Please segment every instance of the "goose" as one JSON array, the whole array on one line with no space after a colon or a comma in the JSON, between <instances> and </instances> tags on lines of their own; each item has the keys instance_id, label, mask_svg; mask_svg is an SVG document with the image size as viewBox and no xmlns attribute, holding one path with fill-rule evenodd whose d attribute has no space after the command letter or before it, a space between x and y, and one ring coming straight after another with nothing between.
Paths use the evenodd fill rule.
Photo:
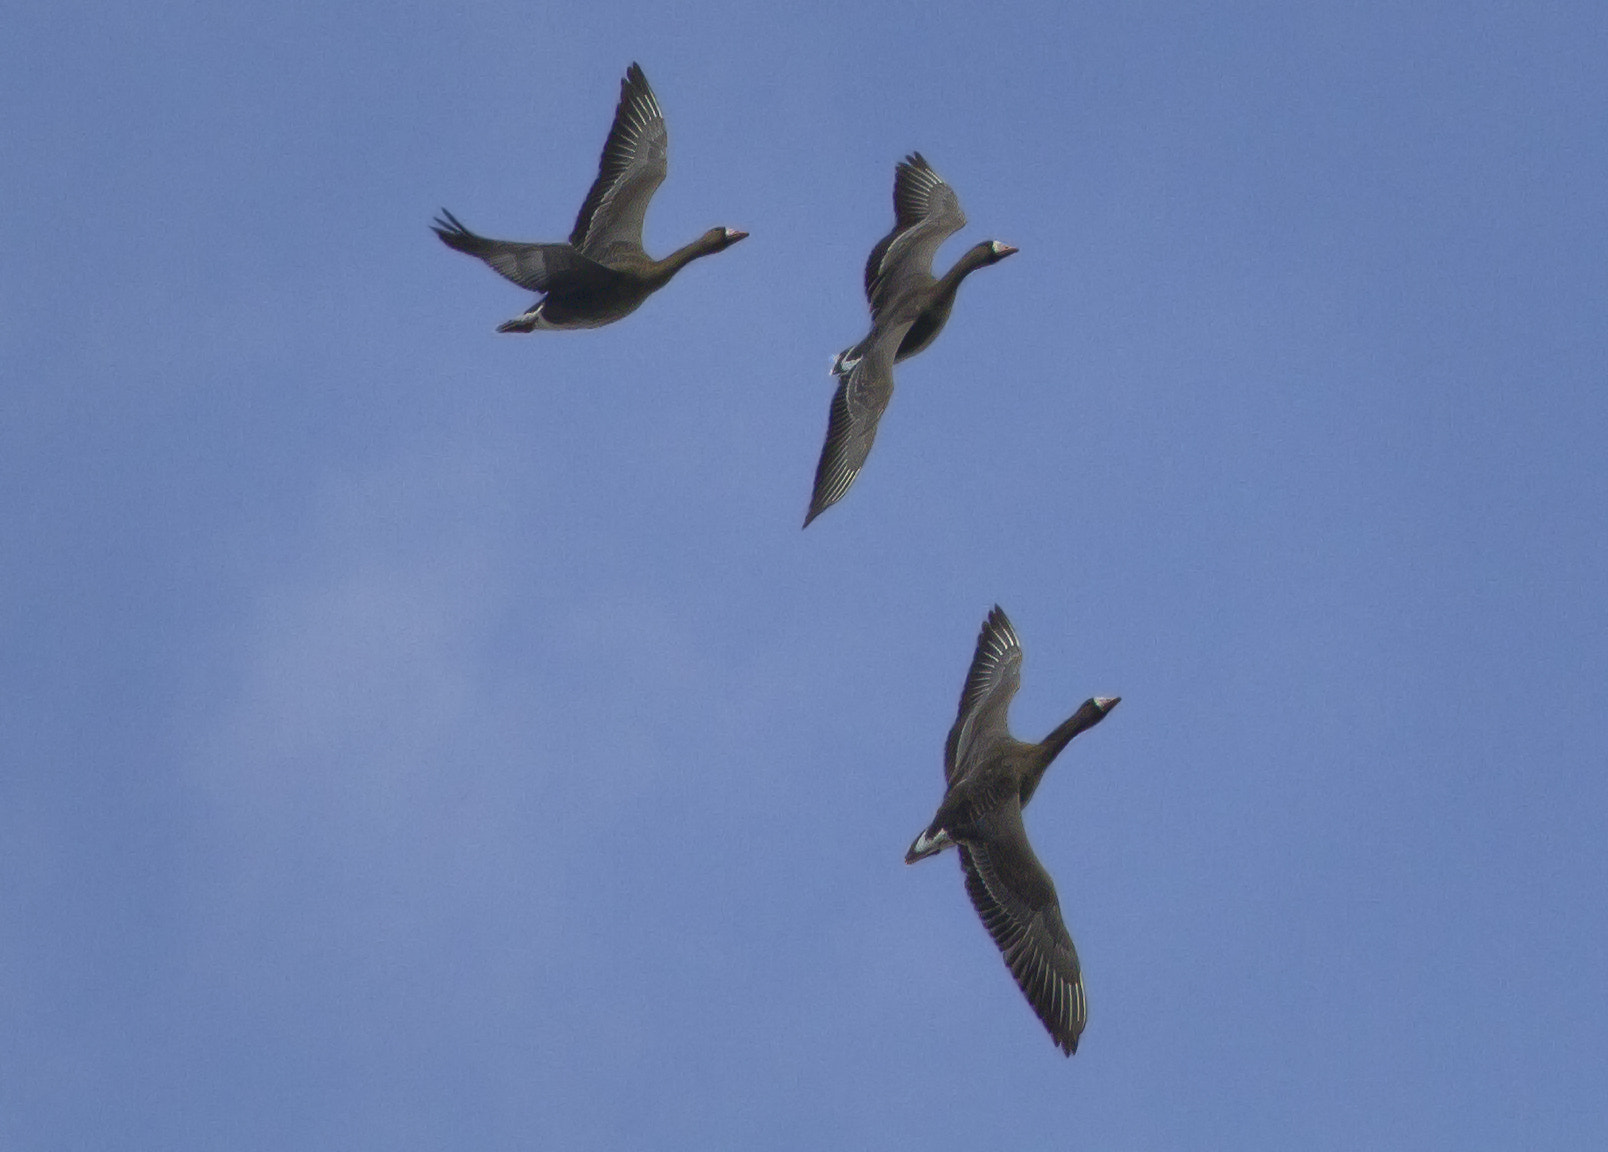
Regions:
<instances>
[{"instance_id":1,"label":"goose","mask_svg":"<svg viewBox=\"0 0 1608 1152\"><path fill-rule=\"evenodd\" d=\"M936 244L922 266L908 271L910 289L924 294L926 299L916 321L900 343L896 353L896 362L905 360L930 346L948 321L961 282L975 270L997 263L1020 250L1016 247L989 239L970 247L942 277L933 277L930 265ZM958 198L919 151L912 153L896 166L894 201L896 217L894 228L873 247L864 270L864 283L867 300L875 312L877 285L888 250L900 234L921 221L933 208L933 193L941 186L959 214ZM859 345L841 351L833 360L832 375L846 376L860 350ZM966 224L962 213L956 229Z\"/></svg>"},{"instance_id":2,"label":"goose","mask_svg":"<svg viewBox=\"0 0 1608 1152\"><path fill-rule=\"evenodd\" d=\"M864 465L893 389L892 365L929 347L948 320L961 281L973 271L999 262L1019 250L998 241L984 241L967 250L941 278L932 275L932 261L941 244L967 223L955 192L917 151L897 165L893 195L896 219L893 229L872 248L863 274L873 324L866 338L835 356L831 372L841 380L830 407L828 430L804 527L845 494Z\"/></svg>"},{"instance_id":3,"label":"goose","mask_svg":"<svg viewBox=\"0 0 1608 1152\"><path fill-rule=\"evenodd\" d=\"M718 226L662 259L654 260L642 247L642 228L648 204L667 173L667 131L660 106L639 64L632 63L622 80L620 100L601 156L598 175L582 205L568 243L528 243L491 239L472 232L445 208L431 225L437 236L450 247L480 259L505 278L543 296L523 314L499 325L496 331L526 333L533 331L600 327L627 316L692 260L719 252L748 236L747 232Z\"/></svg>"},{"instance_id":4,"label":"goose","mask_svg":"<svg viewBox=\"0 0 1608 1152\"><path fill-rule=\"evenodd\" d=\"M1022 815L1050 764L1075 736L1102 721L1121 697L1092 697L1040 743L1025 743L1010 736L1007 711L1019 686L1022 651L1018 636L1001 607L994 606L982 627L944 755L946 792L933 820L913 841L904 859L908 865L952 847L958 849L967 894L1025 997L1055 1043L1068 1057L1075 1052L1086 1021L1086 1003L1078 956L1062 917L1054 883L1029 844Z\"/></svg>"}]
</instances>

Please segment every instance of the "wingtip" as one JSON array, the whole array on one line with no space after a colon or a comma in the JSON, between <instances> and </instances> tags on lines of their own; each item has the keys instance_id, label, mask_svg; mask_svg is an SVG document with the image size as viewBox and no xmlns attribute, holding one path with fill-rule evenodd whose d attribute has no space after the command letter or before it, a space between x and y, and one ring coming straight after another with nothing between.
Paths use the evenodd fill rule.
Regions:
<instances>
[{"instance_id":1,"label":"wingtip","mask_svg":"<svg viewBox=\"0 0 1608 1152\"><path fill-rule=\"evenodd\" d=\"M430 226L432 230L443 242L451 244L451 237L472 237L473 233L463 225L453 213L443 207Z\"/></svg>"},{"instance_id":2,"label":"wingtip","mask_svg":"<svg viewBox=\"0 0 1608 1152\"><path fill-rule=\"evenodd\" d=\"M1014 627L1006 613L1000 605L996 603L988 613L983 630L984 635L991 631L1001 631L1011 638L1015 637Z\"/></svg>"},{"instance_id":3,"label":"wingtip","mask_svg":"<svg viewBox=\"0 0 1608 1152\"><path fill-rule=\"evenodd\" d=\"M803 528L808 528L812 522L835 504L841 497L841 493L835 496L829 495L823 500L821 491L816 491L812 496L811 503L803 523Z\"/></svg>"},{"instance_id":4,"label":"wingtip","mask_svg":"<svg viewBox=\"0 0 1608 1152\"><path fill-rule=\"evenodd\" d=\"M622 95L626 95L626 90L635 88L651 94L652 89L641 66L638 62L633 61L627 70L622 85Z\"/></svg>"}]
</instances>

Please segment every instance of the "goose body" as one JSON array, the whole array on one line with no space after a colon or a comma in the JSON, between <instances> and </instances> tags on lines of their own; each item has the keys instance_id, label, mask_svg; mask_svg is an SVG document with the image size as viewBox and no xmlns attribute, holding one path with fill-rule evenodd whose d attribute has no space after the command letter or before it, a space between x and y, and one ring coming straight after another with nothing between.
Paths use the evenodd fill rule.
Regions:
<instances>
[{"instance_id":1,"label":"goose body","mask_svg":"<svg viewBox=\"0 0 1608 1152\"><path fill-rule=\"evenodd\" d=\"M1009 734L1008 706L1019 686L1022 649L1006 613L996 606L983 624L945 751L946 792L934 819L909 846L906 864L957 847L967 894L1024 995L1058 1047L1069 1057L1075 1051L1088 1016L1079 960L1062 916L1054 882L1031 848L1021 815L1048 767L1074 736L1099 723L1121 698L1092 697L1039 744L1021 742Z\"/></svg>"},{"instance_id":2,"label":"goose body","mask_svg":"<svg viewBox=\"0 0 1608 1152\"><path fill-rule=\"evenodd\" d=\"M491 239L474 233L444 208L432 228L445 245L480 259L510 281L543 296L523 314L498 326L498 332L512 332L601 327L630 314L693 259L719 252L747 236L746 232L718 226L662 259L651 258L642 246L642 227L650 200L667 173L667 131L660 106L640 66L633 62L622 81L619 103L600 159L599 173L582 205L568 243L530 243Z\"/></svg>"},{"instance_id":3,"label":"goose body","mask_svg":"<svg viewBox=\"0 0 1608 1152\"><path fill-rule=\"evenodd\" d=\"M942 278L932 275L932 262L940 245L967 223L956 194L919 153L913 153L897 166L893 197L896 217L893 229L872 248L864 271L864 287L873 322L866 338L835 356L831 372L841 380L831 406L826 441L820 458L805 526L848 491L870 452L879 420L893 394L892 365L929 347L948 321L960 283L972 272L1015 253L1017 248L991 240L972 246Z\"/></svg>"}]
</instances>

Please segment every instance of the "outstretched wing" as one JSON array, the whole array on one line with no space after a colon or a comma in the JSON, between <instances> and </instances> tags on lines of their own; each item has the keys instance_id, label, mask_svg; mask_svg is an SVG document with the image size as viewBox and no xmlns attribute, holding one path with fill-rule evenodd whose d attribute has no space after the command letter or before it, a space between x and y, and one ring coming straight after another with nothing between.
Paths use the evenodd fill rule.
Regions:
<instances>
[{"instance_id":1,"label":"outstretched wing","mask_svg":"<svg viewBox=\"0 0 1608 1152\"><path fill-rule=\"evenodd\" d=\"M913 153L897 166L893 197L896 216L895 228L873 248L866 265L864 277L866 296L875 317L888 300L890 286L906 277L930 277L933 257L943 241L967 223L956 194L919 153Z\"/></svg>"},{"instance_id":2,"label":"outstretched wing","mask_svg":"<svg viewBox=\"0 0 1608 1152\"><path fill-rule=\"evenodd\" d=\"M546 292L565 276L596 264L567 245L513 242L487 238L471 232L449 211L443 209L432 225L434 232L448 246L482 260L507 279L533 292Z\"/></svg>"},{"instance_id":3,"label":"outstretched wing","mask_svg":"<svg viewBox=\"0 0 1608 1152\"><path fill-rule=\"evenodd\" d=\"M969 839L959 847L967 894L1027 1000L1056 1043L1068 1056L1075 1052L1088 1015L1078 956L1063 920L1053 881L1033 852L1027 838L1019 804L1010 798L988 818L983 839Z\"/></svg>"},{"instance_id":4,"label":"outstretched wing","mask_svg":"<svg viewBox=\"0 0 1608 1152\"><path fill-rule=\"evenodd\" d=\"M977 754L1008 736L1007 719L1009 705L1019 687L1022 650L1013 626L1001 608L996 605L990 612L980 632L961 697L956 719L947 737L944 762L946 782L952 784L971 765Z\"/></svg>"},{"instance_id":5,"label":"outstretched wing","mask_svg":"<svg viewBox=\"0 0 1608 1152\"><path fill-rule=\"evenodd\" d=\"M640 66L633 62L622 81L620 101L600 159L599 173L578 215L569 243L594 260L604 260L615 247L641 249L644 217L651 197L667 173L667 132L662 112Z\"/></svg>"},{"instance_id":6,"label":"outstretched wing","mask_svg":"<svg viewBox=\"0 0 1608 1152\"><path fill-rule=\"evenodd\" d=\"M806 529L817 516L844 496L860 472L870 452L880 419L892 396L894 354L910 323L906 321L892 328L872 332L864 351L840 380L831 405L827 435L817 467L810 506L804 522Z\"/></svg>"}]
</instances>

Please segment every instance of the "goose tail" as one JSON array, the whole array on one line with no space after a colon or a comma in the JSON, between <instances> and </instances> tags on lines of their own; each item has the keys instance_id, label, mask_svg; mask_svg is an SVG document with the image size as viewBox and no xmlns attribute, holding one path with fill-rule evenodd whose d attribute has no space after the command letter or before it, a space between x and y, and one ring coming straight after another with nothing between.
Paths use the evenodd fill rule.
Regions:
<instances>
[{"instance_id":1,"label":"goose tail","mask_svg":"<svg viewBox=\"0 0 1608 1152\"><path fill-rule=\"evenodd\" d=\"M955 842L943 828L929 828L924 830L912 843L906 854L905 863L911 864L955 846Z\"/></svg>"}]
</instances>

